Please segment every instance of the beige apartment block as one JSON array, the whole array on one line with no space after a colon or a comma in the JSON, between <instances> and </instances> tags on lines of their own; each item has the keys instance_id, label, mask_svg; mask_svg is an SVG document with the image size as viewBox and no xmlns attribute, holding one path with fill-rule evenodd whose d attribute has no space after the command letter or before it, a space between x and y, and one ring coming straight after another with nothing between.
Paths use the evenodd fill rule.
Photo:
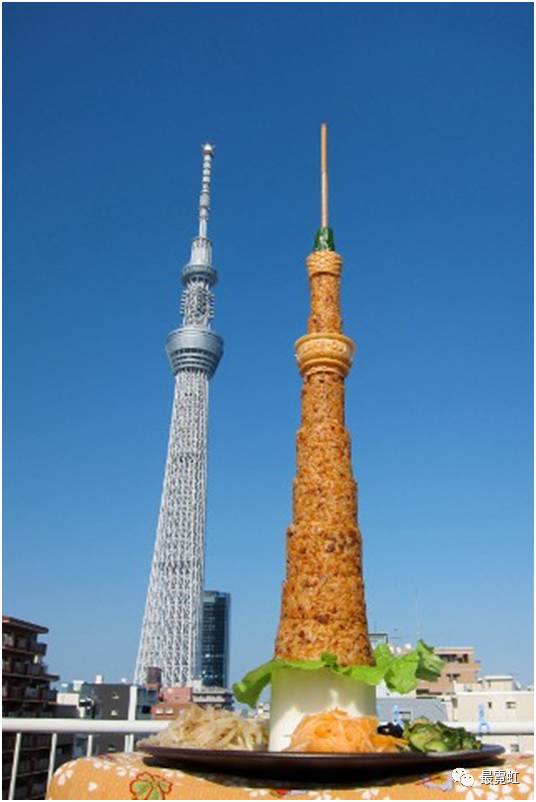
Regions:
<instances>
[{"instance_id":1,"label":"beige apartment block","mask_svg":"<svg viewBox=\"0 0 536 802\"><path fill-rule=\"evenodd\" d=\"M416 688L417 695L442 695L454 692L455 683L462 684L472 684L476 682L478 673L480 669L480 662L475 659L475 651L473 647L437 647L433 650L445 663L440 676L435 682L420 682Z\"/></svg>"}]
</instances>

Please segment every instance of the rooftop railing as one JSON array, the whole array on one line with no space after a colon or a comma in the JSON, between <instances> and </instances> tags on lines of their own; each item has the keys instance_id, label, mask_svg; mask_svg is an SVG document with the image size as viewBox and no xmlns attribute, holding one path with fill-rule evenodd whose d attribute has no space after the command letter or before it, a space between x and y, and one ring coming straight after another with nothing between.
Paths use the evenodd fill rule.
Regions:
<instances>
[{"instance_id":1,"label":"rooftop railing","mask_svg":"<svg viewBox=\"0 0 536 802\"><path fill-rule=\"evenodd\" d=\"M51 734L48 759L47 786L50 781L55 767L58 744L58 734L67 733L80 736L87 736L86 756L90 757L93 753L94 738L96 734L112 733L124 735L124 751L133 751L135 737L158 732L167 728L170 720L117 720L74 718L65 719L57 718L25 718L10 717L2 719L2 732L7 733L15 733L8 799L13 800L21 756L21 746L23 734ZM534 734L534 723L516 721L487 723L484 731L480 722L458 722L448 721L450 727L462 727L474 734L482 736L505 735L517 736ZM45 769L45 759L40 758L41 764Z\"/></svg>"}]
</instances>

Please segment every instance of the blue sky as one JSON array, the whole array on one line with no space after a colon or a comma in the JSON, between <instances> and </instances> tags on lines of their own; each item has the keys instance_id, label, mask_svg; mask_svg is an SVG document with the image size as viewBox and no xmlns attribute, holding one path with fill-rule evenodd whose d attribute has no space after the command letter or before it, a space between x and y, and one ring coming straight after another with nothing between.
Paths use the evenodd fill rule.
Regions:
<instances>
[{"instance_id":1,"label":"blue sky","mask_svg":"<svg viewBox=\"0 0 536 802\"><path fill-rule=\"evenodd\" d=\"M64 679L132 676L155 533L173 389L164 349L165 336L179 321L180 270L189 256L200 178L200 144L207 139L217 143L211 228L218 274L215 327L225 340L225 353L211 386L206 585L232 593L232 679L271 656L284 566L284 534L289 521L300 384L292 344L305 330L309 298L304 263L318 223L318 129L322 119L330 124L331 221L344 260L343 299L345 330L358 344L356 363L347 381L347 422L353 436L353 463L359 483L369 622L404 642L421 636L434 645L474 645L485 672L512 672L529 682L532 650L532 4L65 4L4 4L4 89L5 613L49 625L49 663Z\"/></svg>"}]
</instances>

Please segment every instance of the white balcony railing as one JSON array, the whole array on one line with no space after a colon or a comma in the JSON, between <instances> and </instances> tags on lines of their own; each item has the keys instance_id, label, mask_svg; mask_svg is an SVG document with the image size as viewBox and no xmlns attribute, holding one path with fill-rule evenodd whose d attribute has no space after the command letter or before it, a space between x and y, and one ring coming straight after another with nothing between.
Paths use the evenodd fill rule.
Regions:
<instances>
[{"instance_id":1,"label":"white balcony railing","mask_svg":"<svg viewBox=\"0 0 536 802\"><path fill-rule=\"evenodd\" d=\"M8 800L14 799L15 788L19 766L22 738L23 734L51 734L48 762L47 785L50 781L54 770L58 743L58 734L70 734L82 736L87 735L86 756L92 756L94 735L104 733L116 733L125 735L124 744L125 751L132 751L134 747L134 735L138 735L154 733L166 728L168 721L140 720L107 720L71 718L67 719L53 718L25 718L10 717L2 719L2 733L16 733L13 753Z\"/></svg>"},{"instance_id":2,"label":"white balcony railing","mask_svg":"<svg viewBox=\"0 0 536 802\"><path fill-rule=\"evenodd\" d=\"M168 726L169 721L145 720L127 720L38 718L23 718L9 717L2 719L2 732L7 733L16 733L8 799L13 800L14 796L23 734L51 734L51 740L48 764L47 785L50 781L54 770L58 734L88 735L86 756L92 756L94 735L104 733L116 733L125 735L125 751L132 751L134 747L134 736L162 731ZM534 722L512 722L490 722L483 731L479 722L444 722L453 727L462 727L476 735L534 735Z\"/></svg>"}]
</instances>

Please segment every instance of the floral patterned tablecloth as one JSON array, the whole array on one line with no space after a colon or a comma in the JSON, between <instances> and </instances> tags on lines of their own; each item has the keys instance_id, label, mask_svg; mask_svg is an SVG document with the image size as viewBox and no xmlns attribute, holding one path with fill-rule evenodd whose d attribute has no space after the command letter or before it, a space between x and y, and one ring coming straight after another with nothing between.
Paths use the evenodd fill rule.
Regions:
<instances>
[{"instance_id":1,"label":"floral patterned tablecloth","mask_svg":"<svg viewBox=\"0 0 536 802\"><path fill-rule=\"evenodd\" d=\"M239 800L287 800L331 799L366 800L434 800L438 799L487 800L532 799L534 772L532 755L507 755L501 765L455 770L455 776L449 771L427 776L382 779L382 781L355 787L292 789L278 787L277 782L270 783L223 775L195 774L151 765L149 756L139 753L116 753L68 762L61 766L53 776L48 790L47 799L56 800Z\"/></svg>"}]
</instances>

